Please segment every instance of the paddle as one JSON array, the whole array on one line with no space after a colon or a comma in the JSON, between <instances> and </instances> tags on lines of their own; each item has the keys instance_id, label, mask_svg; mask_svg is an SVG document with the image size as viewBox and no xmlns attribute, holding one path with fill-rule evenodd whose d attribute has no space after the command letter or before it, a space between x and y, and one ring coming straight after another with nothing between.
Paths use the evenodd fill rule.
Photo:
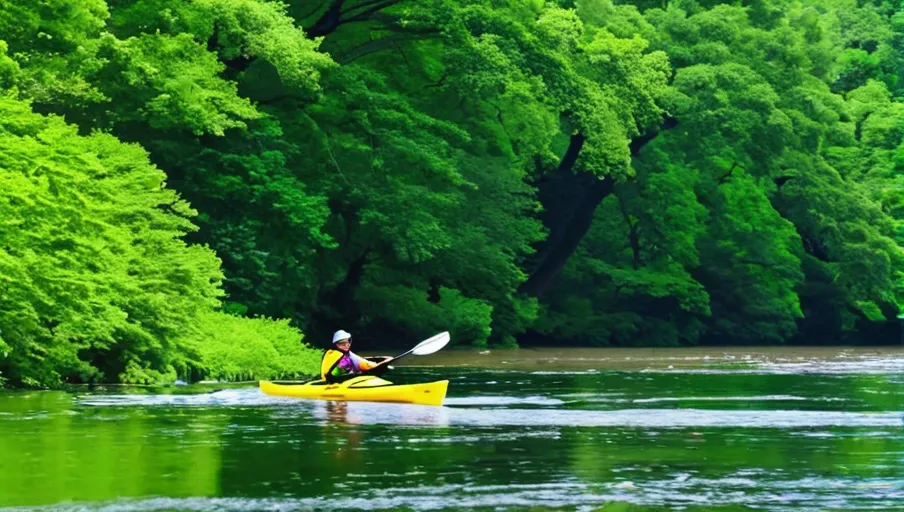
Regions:
<instances>
[{"instance_id":1,"label":"paddle","mask_svg":"<svg viewBox=\"0 0 904 512\"><path fill-rule=\"evenodd\" d=\"M392 360L397 360L402 357L412 354L417 355L427 355L435 353L444 347L450 340L450 334L447 332L443 332L421 342L413 348L408 351L393 358Z\"/></svg>"},{"instance_id":2,"label":"paddle","mask_svg":"<svg viewBox=\"0 0 904 512\"><path fill-rule=\"evenodd\" d=\"M447 332L443 332L421 342L413 348L405 352L386 361L380 363L376 366L362 373L369 374L381 375L389 369L388 364L408 355L427 355L432 354L440 350L447 345L450 340L450 334Z\"/></svg>"}]
</instances>

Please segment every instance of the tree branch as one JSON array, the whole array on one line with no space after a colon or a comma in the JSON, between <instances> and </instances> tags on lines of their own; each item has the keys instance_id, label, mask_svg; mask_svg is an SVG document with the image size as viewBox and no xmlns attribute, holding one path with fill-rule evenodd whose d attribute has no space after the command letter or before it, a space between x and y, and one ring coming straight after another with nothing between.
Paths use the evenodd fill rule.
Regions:
<instances>
[{"instance_id":1,"label":"tree branch","mask_svg":"<svg viewBox=\"0 0 904 512\"><path fill-rule=\"evenodd\" d=\"M779 190L783 187L786 182L794 178L793 176L780 176L773 179L774 182Z\"/></svg>"},{"instance_id":2,"label":"tree branch","mask_svg":"<svg viewBox=\"0 0 904 512\"><path fill-rule=\"evenodd\" d=\"M377 5L354 16L345 20L340 21L340 25L351 22L366 21L372 19L370 16L375 13L384 8L389 7L393 5L399 1L397 0L388 0L382 4Z\"/></svg>"},{"instance_id":3,"label":"tree branch","mask_svg":"<svg viewBox=\"0 0 904 512\"><path fill-rule=\"evenodd\" d=\"M333 0L325 13L311 26L305 29L306 34L312 38L324 36L336 30L340 24L341 16L341 8L346 0Z\"/></svg>"},{"instance_id":4,"label":"tree branch","mask_svg":"<svg viewBox=\"0 0 904 512\"><path fill-rule=\"evenodd\" d=\"M343 54L340 63L344 65L364 56L386 49L395 47L398 42L431 38L433 36L425 35L420 36L412 34L400 35L390 36L369 41L349 50Z\"/></svg>"},{"instance_id":5,"label":"tree branch","mask_svg":"<svg viewBox=\"0 0 904 512\"><path fill-rule=\"evenodd\" d=\"M342 12L342 16L350 15L354 16L347 21L353 21L355 18L369 14L372 14L380 10L391 6L403 0L369 0L352 7ZM370 8L356 14L352 15L352 11L366 8Z\"/></svg>"},{"instance_id":6,"label":"tree branch","mask_svg":"<svg viewBox=\"0 0 904 512\"><path fill-rule=\"evenodd\" d=\"M440 87L443 85L449 74L445 73L444 73L437 82L430 84L425 85L423 88L428 89L426 88Z\"/></svg>"},{"instance_id":7,"label":"tree branch","mask_svg":"<svg viewBox=\"0 0 904 512\"><path fill-rule=\"evenodd\" d=\"M316 6L316 7L306 14L303 14L297 17L296 19L300 20L304 20L312 16L318 12L319 12L322 7L321 5Z\"/></svg>"},{"instance_id":8,"label":"tree branch","mask_svg":"<svg viewBox=\"0 0 904 512\"><path fill-rule=\"evenodd\" d=\"M334 0L326 12L311 26L305 29L306 34L312 38L325 36L333 32L345 23L364 21L372 19L381 10L392 6L403 0L368 0L344 10L342 8L347 0Z\"/></svg>"},{"instance_id":9,"label":"tree branch","mask_svg":"<svg viewBox=\"0 0 904 512\"><path fill-rule=\"evenodd\" d=\"M724 184L727 179L732 176L733 171L737 168L738 164L734 161L731 167L726 174L721 177L717 179L717 184L720 185Z\"/></svg>"},{"instance_id":10,"label":"tree branch","mask_svg":"<svg viewBox=\"0 0 904 512\"><path fill-rule=\"evenodd\" d=\"M629 147L632 157L637 156L642 148L658 136L662 132L669 129L675 128L678 124L678 119L670 116L665 118L657 130L651 130L638 137L631 140Z\"/></svg>"}]
</instances>

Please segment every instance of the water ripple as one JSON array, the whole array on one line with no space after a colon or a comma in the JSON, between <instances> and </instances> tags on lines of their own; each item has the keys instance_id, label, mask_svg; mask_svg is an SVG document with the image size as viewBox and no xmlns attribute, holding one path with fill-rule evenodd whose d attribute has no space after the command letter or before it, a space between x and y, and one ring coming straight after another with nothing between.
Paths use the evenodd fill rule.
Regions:
<instances>
[{"instance_id":1,"label":"water ripple","mask_svg":"<svg viewBox=\"0 0 904 512\"><path fill-rule=\"evenodd\" d=\"M493 485L438 485L382 489L369 492L358 492L355 498L339 494L319 497L299 498L268 498L208 497L174 498L154 497L86 503L64 503L39 509L47 512L121 512L170 510L240 512L265 510L284 511L321 509L340 510L396 510L402 508L429 510L500 509L510 507L568 507L578 510L587 510L614 502L677 507L700 506L755 506L759 510L780 512L834 509L859 510L897 510L904 497L904 484L901 480L886 478L864 480L812 477L784 480L772 479L766 489L759 488L765 475L727 475L722 478L700 478L687 473L676 473L661 479L635 483L624 481L590 484L574 480L548 483ZM38 509L25 507L2 509L11 512L29 512Z\"/></svg>"},{"instance_id":2,"label":"water ripple","mask_svg":"<svg viewBox=\"0 0 904 512\"><path fill-rule=\"evenodd\" d=\"M731 410L686 408L674 409L634 408L599 411L579 409L524 409L525 405L553 406L564 402L557 399L538 396L521 397L485 396L449 398L443 407L365 402L329 402L267 396L255 389L241 389L194 395L117 395L95 396L77 400L79 404L91 406L156 406L215 407L241 406L272 407L277 411L286 411L286 417L297 417L300 410L309 411L314 419L325 421L335 420L355 424L507 426L545 426L598 427L613 426L636 427L745 427L790 428L841 426L874 427L895 427L904 425L902 412L860 412L805 410ZM797 400L802 398L788 395L745 397L650 398L630 400L635 403L687 400Z\"/></svg>"}]
</instances>

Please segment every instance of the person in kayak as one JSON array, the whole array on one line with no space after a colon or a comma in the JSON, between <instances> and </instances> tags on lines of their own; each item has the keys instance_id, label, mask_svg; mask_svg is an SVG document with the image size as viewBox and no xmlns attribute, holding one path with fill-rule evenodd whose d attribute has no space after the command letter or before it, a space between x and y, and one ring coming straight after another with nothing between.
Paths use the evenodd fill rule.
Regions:
<instances>
[{"instance_id":1,"label":"person in kayak","mask_svg":"<svg viewBox=\"0 0 904 512\"><path fill-rule=\"evenodd\" d=\"M330 382L335 381L344 376L359 374L376 367L379 363L356 355L350 349L352 341L351 334L343 330L334 332L332 343L335 348L327 350L324 354L321 363L321 378Z\"/></svg>"}]
</instances>

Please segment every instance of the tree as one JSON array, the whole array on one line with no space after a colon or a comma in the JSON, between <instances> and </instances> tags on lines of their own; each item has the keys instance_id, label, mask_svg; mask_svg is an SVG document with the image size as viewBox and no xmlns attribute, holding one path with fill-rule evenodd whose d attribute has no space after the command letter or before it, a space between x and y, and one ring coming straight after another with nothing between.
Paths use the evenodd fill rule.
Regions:
<instances>
[{"instance_id":1,"label":"tree","mask_svg":"<svg viewBox=\"0 0 904 512\"><path fill-rule=\"evenodd\" d=\"M175 374L175 368L186 363L180 340L193 330L198 313L218 306L222 276L216 256L204 246L188 246L179 238L194 228L189 219L194 213L175 192L163 187L164 173L149 164L146 152L137 146L124 144L109 135L78 136L76 129L57 118L31 113L29 105L6 95L0 97L0 176L2 180L0 269L3 303L0 313L3 357L0 362L4 377L15 383L48 385L70 377L81 380L104 378L136 382L156 379L162 374Z\"/></svg>"}]
</instances>

